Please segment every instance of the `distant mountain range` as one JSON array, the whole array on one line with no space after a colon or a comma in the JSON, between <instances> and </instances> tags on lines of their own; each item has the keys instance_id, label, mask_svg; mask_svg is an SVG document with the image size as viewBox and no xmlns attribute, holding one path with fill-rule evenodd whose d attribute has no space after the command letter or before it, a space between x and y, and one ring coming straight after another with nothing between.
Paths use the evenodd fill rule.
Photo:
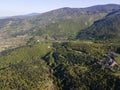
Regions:
<instances>
[{"instance_id":1,"label":"distant mountain range","mask_svg":"<svg viewBox=\"0 0 120 90\"><path fill-rule=\"evenodd\" d=\"M104 16L104 18L94 22L94 24L88 28L79 32L78 37L80 39L89 39L102 40L111 39L115 39L120 38L120 9L118 10L117 10L108 14L108 16L107 14L105 18Z\"/></svg>"},{"instance_id":2,"label":"distant mountain range","mask_svg":"<svg viewBox=\"0 0 120 90\"><path fill-rule=\"evenodd\" d=\"M31 16L40 15L40 13L32 13L24 15L12 16L6 16L0 17L0 19L4 19L11 18L25 18Z\"/></svg>"},{"instance_id":3,"label":"distant mountain range","mask_svg":"<svg viewBox=\"0 0 120 90\"><path fill-rule=\"evenodd\" d=\"M40 13L30 13L30 14L26 14L26 15L18 15L18 16L12 16L12 17L10 17L10 18L21 18L22 19L30 17L40 15ZM9 17L8 18L9 18Z\"/></svg>"},{"instance_id":4,"label":"distant mountain range","mask_svg":"<svg viewBox=\"0 0 120 90\"><path fill-rule=\"evenodd\" d=\"M62 8L55 10L50 11L45 13L38 14L38 13L20 16L11 17L4 19L0 19L0 37L8 38L12 37L23 36L25 35L30 36L39 36L46 39L74 39L80 30L84 29L88 27L93 24L93 22L102 18L108 14L108 13L113 12L119 9L120 9L120 5L113 4L109 4L107 5L100 5L84 8L67 8L69 7Z\"/></svg>"}]
</instances>

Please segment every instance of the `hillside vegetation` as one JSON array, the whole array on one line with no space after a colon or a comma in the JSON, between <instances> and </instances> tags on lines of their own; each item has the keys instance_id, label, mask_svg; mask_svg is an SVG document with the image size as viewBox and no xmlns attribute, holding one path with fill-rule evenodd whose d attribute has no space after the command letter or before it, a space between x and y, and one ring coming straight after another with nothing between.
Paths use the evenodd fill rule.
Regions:
<instances>
[{"instance_id":1,"label":"hillside vegetation","mask_svg":"<svg viewBox=\"0 0 120 90\"><path fill-rule=\"evenodd\" d=\"M65 38L68 37L66 38L73 36L75 37L76 33L80 30L85 28L89 26L95 21L103 17L110 12L114 11L119 9L120 7L119 5L110 4L108 5L102 5L94 6L86 8L63 8L55 10L53 10L45 13L29 16L28 14L28 17L26 16L23 18L19 16L7 18L5 19L1 19L0 22L0 36L9 37L23 36L32 32L32 35L37 32L39 32L38 36L39 35L43 35L43 36L47 34L51 37L54 38L55 36L58 37L63 37L65 34ZM52 27L51 25L52 23ZM58 33L59 31L59 35Z\"/></svg>"},{"instance_id":2,"label":"hillside vegetation","mask_svg":"<svg viewBox=\"0 0 120 90\"><path fill-rule=\"evenodd\" d=\"M52 46L48 43L44 43L42 44L36 44L32 46L26 46L12 50L8 50L1 53L0 64L0 90L17 90L21 89L28 90L36 89L41 90L54 90L55 86L53 83L52 75L50 71L50 69L42 58L44 55L50 51L51 51L51 48L47 48Z\"/></svg>"},{"instance_id":3,"label":"hillside vegetation","mask_svg":"<svg viewBox=\"0 0 120 90\"><path fill-rule=\"evenodd\" d=\"M120 77L119 68L120 60L119 62L120 56L120 52L119 47L120 49L120 44L106 44L90 42L79 42L73 41L75 42L54 43L53 43L52 47L51 44L47 43L42 44L38 44L31 46L23 47L6 52L1 53L2 57L1 55L0 62L0 89L3 90L8 89L6 90L11 90L16 89L14 90L21 89L30 90L34 89L43 90L79 90L77 89L86 90L104 90L108 89L118 90L120 85ZM114 57L117 63L118 64L114 67L107 66L100 64L106 53L110 53L114 54Z\"/></svg>"},{"instance_id":4,"label":"hillside vegetation","mask_svg":"<svg viewBox=\"0 0 120 90\"><path fill-rule=\"evenodd\" d=\"M77 38L82 39L94 39L99 40L114 39L119 39L120 37L120 24L119 26L120 22L120 18L119 20L120 16L120 10L117 10L117 11L110 13L105 17L102 19L94 22L94 24L88 28L84 30L80 31L77 37Z\"/></svg>"},{"instance_id":5,"label":"hillside vegetation","mask_svg":"<svg viewBox=\"0 0 120 90\"><path fill-rule=\"evenodd\" d=\"M110 4L106 5L100 5L84 8L72 8L66 7L58 9L43 13L40 14L38 13L19 16L8 17L6 18L0 19L0 51L6 50L6 49L18 47L26 44L27 41L29 41L29 39L33 38L42 42L50 40L74 40L78 34L78 32L88 27L93 24L93 22L102 18L109 13L118 10L120 7L120 5L113 4ZM13 43L15 44L11 44L11 42Z\"/></svg>"}]
</instances>

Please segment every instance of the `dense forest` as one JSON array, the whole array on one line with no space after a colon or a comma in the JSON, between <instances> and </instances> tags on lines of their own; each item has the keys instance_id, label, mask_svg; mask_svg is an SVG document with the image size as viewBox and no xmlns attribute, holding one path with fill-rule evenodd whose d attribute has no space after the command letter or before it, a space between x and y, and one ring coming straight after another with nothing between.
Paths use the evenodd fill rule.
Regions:
<instances>
[{"instance_id":1,"label":"dense forest","mask_svg":"<svg viewBox=\"0 0 120 90\"><path fill-rule=\"evenodd\" d=\"M97 90L119 90L120 88L120 65L119 67L120 61L119 62L120 56L120 44L110 44L108 43L104 44L99 42L81 41L72 41L70 42L60 42L62 43L57 42L52 44L50 43L38 44L27 46L22 47L14 50L10 50L1 53L0 64L0 86L1 90L20 90L30 90L34 89L43 90ZM106 53L112 54L117 64L113 66L107 65L102 63L103 61L107 63L109 62L109 58L105 59L104 58Z\"/></svg>"}]
</instances>

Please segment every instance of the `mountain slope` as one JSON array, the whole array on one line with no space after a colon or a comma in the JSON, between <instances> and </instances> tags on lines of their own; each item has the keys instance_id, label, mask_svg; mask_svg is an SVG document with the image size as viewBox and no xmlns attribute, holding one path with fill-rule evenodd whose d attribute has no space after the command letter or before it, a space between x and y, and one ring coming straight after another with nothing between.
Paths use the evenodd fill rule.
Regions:
<instances>
[{"instance_id":1,"label":"mountain slope","mask_svg":"<svg viewBox=\"0 0 120 90\"><path fill-rule=\"evenodd\" d=\"M120 37L120 10L116 10L118 11L115 11L111 13L110 12L107 16L100 20L94 22L94 24L88 28L84 30L80 31L77 38L82 39L97 39L101 40L118 38Z\"/></svg>"},{"instance_id":2,"label":"mountain slope","mask_svg":"<svg viewBox=\"0 0 120 90\"><path fill-rule=\"evenodd\" d=\"M94 21L99 19L106 15L108 13L112 11L116 10L120 8L120 5L117 5L112 4L108 5L101 5L85 8L63 8L51 11L45 13L27 17L27 16L24 18L17 17L13 17L5 19L1 19L0 22L0 31L1 35L0 36L5 37L14 37L22 35L28 35L26 34L33 35L35 33L41 33L37 35L43 36L47 34L48 35L53 38L55 37L72 38L70 37L74 38L78 31L87 27L91 25Z\"/></svg>"}]
</instances>

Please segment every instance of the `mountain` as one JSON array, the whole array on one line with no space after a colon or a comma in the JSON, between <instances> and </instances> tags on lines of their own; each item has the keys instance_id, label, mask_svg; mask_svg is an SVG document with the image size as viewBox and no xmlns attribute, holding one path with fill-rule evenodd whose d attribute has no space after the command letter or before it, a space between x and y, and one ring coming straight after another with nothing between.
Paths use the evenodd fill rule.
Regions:
<instances>
[{"instance_id":1,"label":"mountain","mask_svg":"<svg viewBox=\"0 0 120 90\"><path fill-rule=\"evenodd\" d=\"M86 29L81 31L80 31L77 37L77 38L82 39L94 39L101 40L112 39L116 39L120 38L120 24L119 26L120 22L120 18L119 20L120 16L120 10L115 10L117 11L114 11L105 16L104 18L94 22L95 23Z\"/></svg>"},{"instance_id":2,"label":"mountain","mask_svg":"<svg viewBox=\"0 0 120 90\"><path fill-rule=\"evenodd\" d=\"M44 38L45 37L49 37L55 39L73 39L77 35L78 31L87 27L91 25L95 21L102 18L103 17L110 12L114 11L120 8L120 5L110 4L108 5L101 5L85 8L67 8L69 7L62 8L55 10L50 11L45 13L32 15L20 16L12 17L0 20L0 36L3 37L8 38L13 37L22 36L26 35L31 36L35 35L40 36Z\"/></svg>"},{"instance_id":3,"label":"mountain","mask_svg":"<svg viewBox=\"0 0 120 90\"><path fill-rule=\"evenodd\" d=\"M108 12L114 11L118 9L120 9L119 5L115 4L109 4L105 5L98 5L86 8L89 10L95 11L99 12L98 11L102 12L106 12L110 11Z\"/></svg>"},{"instance_id":4,"label":"mountain","mask_svg":"<svg viewBox=\"0 0 120 90\"><path fill-rule=\"evenodd\" d=\"M3 19L0 19L0 51L7 49L25 45L27 43L33 43L38 41L41 42L52 40L72 40L76 38L76 36L80 30L82 30L92 25L94 22L95 21L100 19L107 15L109 13L118 10L120 7L120 5L110 4L106 5L100 5L84 8L71 8L67 7L58 9L43 13L37 14L18 16L11 17Z\"/></svg>"},{"instance_id":5,"label":"mountain","mask_svg":"<svg viewBox=\"0 0 120 90\"><path fill-rule=\"evenodd\" d=\"M15 16L11 16L11 18L22 18L20 19L28 18L28 17L40 15L40 13L29 13L31 14L21 15ZM9 18L9 17L8 16L8 18Z\"/></svg>"}]
</instances>

